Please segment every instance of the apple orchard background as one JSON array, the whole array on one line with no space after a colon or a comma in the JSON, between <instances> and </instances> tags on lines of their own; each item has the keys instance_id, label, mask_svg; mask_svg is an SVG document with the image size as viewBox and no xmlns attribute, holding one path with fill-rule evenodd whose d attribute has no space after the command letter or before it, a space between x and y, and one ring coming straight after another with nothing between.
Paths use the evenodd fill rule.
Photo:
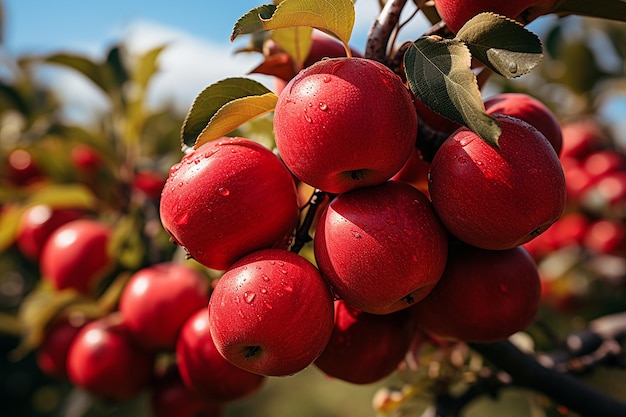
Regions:
<instances>
[{"instance_id":1,"label":"apple orchard background","mask_svg":"<svg viewBox=\"0 0 626 417\"><path fill-rule=\"evenodd\" d=\"M261 59L257 54L232 54L242 43L233 44L229 53L219 55L224 62L199 56L200 68L175 78L176 58L176 41L165 45L154 65L145 67L140 75L145 88L134 114L122 113L117 94L125 84L94 85L88 71L80 72L58 66L60 53L83 58L94 68L105 66L104 57L113 50L140 60L143 53L157 46L147 32L127 30L96 53L67 49L13 53L0 42L0 151L2 178L0 190L0 416L53 416L67 410L67 415L108 416L148 416L145 395L122 405L92 403L66 382L47 377L38 368L32 351L20 351L23 330L20 325L22 305L39 281L39 266L23 256L15 245L13 229L18 215L15 209L38 200L84 199L86 189L103 199L118 199L106 167L93 171L87 166L77 166L71 159L72 149L85 144L97 150L104 160L117 157L111 147L111 133L120 119L142 123L136 139L142 155L137 164L165 177L171 165L181 158L179 135L185 114L195 94L220 78L248 73ZM493 76L482 90L485 98L500 92L523 92L539 98L553 111L563 126L579 120L592 120L609 143L620 152L626 152L626 24L581 17L541 17L529 27L544 41L545 58L533 72L513 81ZM614 253L606 254L599 245L586 247L582 243L554 248L538 261L546 289L542 307L529 333L543 344L586 327L590 320L626 310L626 232ZM295 376L270 379L260 392L226 406L224 416L362 417L375 415L371 400L381 388L399 386L402 382L397 374L372 385L358 386L327 378L313 366ZM547 407L536 415L536 397L521 389L508 389L495 398L484 395L465 407L465 416L501 416L558 415L566 410ZM65 186L35 193L32 188L9 179L8 157L15 148L27 148L51 184ZM580 378L612 396L626 401L626 371L618 367L598 366L581 374ZM625 221L626 191L614 212L598 212L598 199L570 204L570 211L592 213L596 217L609 216L618 222ZM201 24L226 23L223 38L227 39L234 20L257 3L241 6L230 21L220 16L219 6L194 27L195 35L202 36ZM369 20L361 15L378 7L374 0L356 12L363 29L355 33L350 44L357 50L363 50ZM120 249L119 255L131 268L146 247L142 242L130 242ZM420 20L402 29L398 39L415 39L428 27ZM155 245L173 252L157 222L153 225ZM268 127L261 122L243 133L255 134L260 140L268 140ZM5 8L0 24L0 34L12 23L11 8ZM418 411L428 400L417 397L412 406ZM132 219L122 225L130 233L136 226ZM273 89L272 79L263 76L257 78Z\"/></svg>"}]
</instances>

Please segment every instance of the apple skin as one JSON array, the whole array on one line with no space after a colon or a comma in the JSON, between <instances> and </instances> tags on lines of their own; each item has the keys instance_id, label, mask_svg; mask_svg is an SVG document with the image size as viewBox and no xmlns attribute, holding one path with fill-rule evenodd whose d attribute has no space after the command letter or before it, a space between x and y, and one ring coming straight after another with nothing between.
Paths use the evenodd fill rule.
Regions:
<instances>
[{"instance_id":1,"label":"apple skin","mask_svg":"<svg viewBox=\"0 0 626 417\"><path fill-rule=\"evenodd\" d=\"M71 383L86 390L96 396L109 400L122 402L127 401L137 396L148 384L152 375L154 363L154 356L137 347L133 342L124 324L122 315L118 313L113 313L107 316L91 321L84 326L75 337L69 348L67 363L68 378Z\"/></svg>"},{"instance_id":2,"label":"apple skin","mask_svg":"<svg viewBox=\"0 0 626 417\"><path fill-rule=\"evenodd\" d=\"M430 167L430 163L424 159L420 150L416 147L403 167L390 179L393 180L408 183L423 193L429 198L428 187L428 174Z\"/></svg>"},{"instance_id":3,"label":"apple skin","mask_svg":"<svg viewBox=\"0 0 626 417\"><path fill-rule=\"evenodd\" d=\"M482 343L493 342L505 339L514 333L524 329L533 321L539 306L541 295L541 284L535 263L527 251L522 246L511 249L496 251L482 249L463 244L451 246L445 272L437 285L429 295L411 309L415 325L444 339Z\"/></svg>"},{"instance_id":4,"label":"apple skin","mask_svg":"<svg viewBox=\"0 0 626 417\"><path fill-rule=\"evenodd\" d=\"M193 313L183 326L177 341L175 354L181 378L186 387L196 394L212 401L224 402L237 400L250 395L260 389L265 380L265 377L244 370L232 364L222 357L215 345L209 329L209 315L205 306Z\"/></svg>"},{"instance_id":5,"label":"apple skin","mask_svg":"<svg viewBox=\"0 0 626 417\"><path fill-rule=\"evenodd\" d=\"M391 178L407 161L414 146L417 135L417 116L411 95L401 79L388 68L378 62L362 58L330 58L318 62L304 69L289 82L278 98L274 115L274 130L277 149L286 165L297 178L314 187L330 193L342 193L356 188L379 184Z\"/></svg>"},{"instance_id":6,"label":"apple skin","mask_svg":"<svg viewBox=\"0 0 626 417\"><path fill-rule=\"evenodd\" d=\"M39 368L47 375L53 378L60 379L67 379L67 370L66 366L69 349L72 342L82 327L82 325L76 325L66 319L61 319L54 322L46 329L43 341L36 349L36 358Z\"/></svg>"},{"instance_id":7,"label":"apple skin","mask_svg":"<svg viewBox=\"0 0 626 417\"><path fill-rule=\"evenodd\" d=\"M119 303L119 311L124 315L128 329L136 342L146 349L151 350L174 350L178 334L185 321L200 308L206 307L208 303L209 285L208 279L199 271L187 265L170 262L164 262L140 269L132 275L122 292Z\"/></svg>"},{"instance_id":8,"label":"apple skin","mask_svg":"<svg viewBox=\"0 0 626 417\"><path fill-rule=\"evenodd\" d=\"M338 297L362 311L375 314L386 314L406 308L425 297L438 281L445 267L447 252L447 235L426 196L410 185L395 181L389 181L381 185L359 189L336 196L322 214L314 238L314 252L319 269Z\"/></svg>"},{"instance_id":9,"label":"apple skin","mask_svg":"<svg viewBox=\"0 0 626 417\"><path fill-rule=\"evenodd\" d=\"M485 101L484 105L488 114L503 114L521 119L532 125L543 134L553 147L558 156L560 154L563 141L561 127L555 116L546 105L537 99L529 95L521 93L502 93L491 97Z\"/></svg>"},{"instance_id":10,"label":"apple skin","mask_svg":"<svg viewBox=\"0 0 626 417\"><path fill-rule=\"evenodd\" d=\"M223 138L204 144L182 158L181 162L172 167L161 196L160 213L162 224L175 242L184 247L190 256L206 267L218 270L225 270L242 256L256 250L285 244L285 236L289 236L295 228L299 217L298 199L293 177L278 157L262 145L245 138Z\"/></svg>"},{"instance_id":11,"label":"apple skin","mask_svg":"<svg viewBox=\"0 0 626 417\"><path fill-rule=\"evenodd\" d=\"M184 384L177 369L176 365L170 365L163 371L156 374L150 386L150 396L149 400L151 412L151 417L218 417L222 415L223 408L223 403L206 399L188 389Z\"/></svg>"},{"instance_id":12,"label":"apple skin","mask_svg":"<svg viewBox=\"0 0 626 417\"><path fill-rule=\"evenodd\" d=\"M56 229L64 224L85 216L85 211L77 209L67 208L55 208L46 204L39 204L28 207L20 216L16 238L16 243L21 253L29 259L34 261L38 261L44 244L47 239Z\"/></svg>"},{"instance_id":13,"label":"apple skin","mask_svg":"<svg viewBox=\"0 0 626 417\"><path fill-rule=\"evenodd\" d=\"M108 247L113 231L110 226L98 220L83 218L66 223L55 230L46 241L42 249L40 259L40 270L42 279L51 283L55 289L60 290L71 288L85 295L91 295L97 283L110 269L113 265L114 261Z\"/></svg>"},{"instance_id":14,"label":"apple skin","mask_svg":"<svg viewBox=\"0 0 626 417\"><path fill-rule=\"evenodd\" d=\"M446 139L434 156L429 173L429 189L433 206L447 230L459 239L469 244L487 249L509 249L527 242L543 232L561 216L566 204L566 185L562 167L554 150L545 137L536 129L522 120L508 116L497 114L494 116L502 128L498 149L488 144L468 128L461 128Z\"/></svg>"},{"instance_id":15,"label":"apple skin","mask_svg":"<svg viewBox=\"0 0 626 417\"><path fill-rule=\"evenodd\" d=\"M209 320L210 330L218 350L231 363L250 372L268 376L284 376L294 374L309 366L323 351L332 333L334 311L332 294L318 270L306 259L292 252L279 249L266 249L248 255L237 262L220 278L209 300Z\"/></svg>"},{"instance_id":16,"label":"apple skin","mask_svg":"<svg viewBox=\"0 0 626 417\"><path fill-rule=\"evenodd\" d=\"M376 315L363 312L347 304L342 300L335 300L335 323L332 336L324 351L315 362L316 366L328 376L346 381L355 384L369 384L380 380L388 376L396 370L410 347L414 334L414 326L408 309L385 315Z\"/></svg>"},{"instance_id":17,"label":"apple skin","mask_svg":"<svg viewBox=\"0 0 626 417\"><path fill-rule=\"evenodd\" d=\"M542 15L549 13L556 0L534 0L512 1L490 0L474 0L470 1L456 0L435 0L435 6L437 11L452 32L456 34L465 23L477 14L484 12L493 12L514 19L519 20L523 23L527 23Z\"/></svg>"}]
</instances>

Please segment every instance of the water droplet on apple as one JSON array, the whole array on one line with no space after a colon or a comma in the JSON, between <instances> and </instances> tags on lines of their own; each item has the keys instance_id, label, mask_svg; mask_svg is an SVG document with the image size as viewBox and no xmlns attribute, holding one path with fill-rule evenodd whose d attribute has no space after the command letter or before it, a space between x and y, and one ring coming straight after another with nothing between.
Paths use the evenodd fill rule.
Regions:
<instances>
[{"instance_id":1,"label":"water droplet on apple","mask_svg":"<svg viewBox=\"0 0 626 417\"><path fill-rule=\"evenodd\" d=\"M279 261L278 264L279 267L284 267L285 263L283 261Z\"/></svg>"},{"instance_id":2,"label":"water droplet on apple","mask_svg":"<svg viewBox=\"0 0 626 417\"><path fill-rule=\"evenodd\" d=\"M363 237L362 236L358 231L352 231L352 233L354 237L359 239Z\"/></svg>"},{"instance_id":3,"label":"water droplet on apple","mask_svg":"<svg viewBox=\"0 0 626 417\"><path fill-rule=\"evenodd\" d=\"M178 183L178 187L183 187L184 185L184 181L183 183L182 181Z\"/></svg>"},{"instance_id":4,"label":"water droplet on apple","mask_svg":"<svg viewBox=\"0 0 626 417\"><path fill-rule=\"evenodd\" d=\"M313 121L306 111L304 113L304 117L305 121L309 123L313 123Z\"/></svg>"},{"instance_id":5,"label":"water droplet on apple","mask_svg":"<svg viewBox=\"0 0 626 417\"><path fill-rule=\"evenodd\" d=\"M271 310L273 308L271 304L270 304L266 301L264 301L264 305L266 308Z\"/></svg>"},{"instance_id":6,"label":"water droplet on apple","mask_svg":"<svg viewBox=\"0 0 626 417\"><path fill-rule=\"evenodd\" d=\"M227 188L223 187L220 187L217 192L223 196L227 196L231 193L230 192Z\"/></svg>"},{"instance_id":7,"label":"water droplet on apple","mask_svg":"<svg viewBox=\"0 0 626 417\"><path fill-rule=\"evenodd\" d=\"M293 292L293 287L287 282L283 280L281 283L283 287L284 290L288 292Z\"/></svg>"},{"instance_id":8,"label":"water droplet on apple","mask_svg":"<svg viewBox=\"0 0 626 417\"><path fill-rule=\"evenodd\" d=\"M468 162L467 158L462 156L458 158L458 162L461 164L464 164Z\"/></svg>"},{"instance_id":9,"label":"water droplet on apple","mask_svg":"<svg viewBox=\"0 0 626 417\"><path fill-rule=\"evenodd\" d=\"M328 109L328 105L326 103L320 102L319 105L319 109L322 111L327 111Z\"/></svg>"},{"instance_id":10,"label":"water droplet on apple","mask_svg":"<svg viewBox=\"0 0 626 417\"><path fill-rule=\"evenodd\" d=\"M282 274L287 275L288 271L284 269L282 269L281 272Z\"/></svg>"},{"instance_id":11,"label":"water droplet on apple","mask_svg":"<svg viewBox=\"0 0 626 417\"><path fill-rule=\"evenodd\" d=\"M330 81L332 80L331 77L327 76L326 76L323 77L323 82L326 83L332 82Z\"/></svg>"},{"instance_id":12,"label":"water droplet on apple","mask_svg":"<svg viewBox=\"0 0 626 417\"><path fill-rule=\"evenodd\" d=\"M261 288L261 290L260 290L262 294L267 294L268 292L269 291L265 288Z\"/></svg>"},{"instance_id":13,"label":"water droplet on apple","mask_svg":"<svg viewBox=\"0 0 626 417\"><path fill-rule=\"evenodd\" d=\"M253 292L249 292L247 291L245 292L244 293L244 301L245 299L246 303L251 304L254 300L256 296L257 295Z\"/></svg>"},{"instance_id":14,"label":"water droplet on apple","mask_svg":"<svg viewBox=\"0 0 626 417\"><path fill-rule=\"evenodd\" d=\"M262 278L265 282L269 282L270 280L270 279L267 275L263 274L262 277Z\"/></svg>"},{"instance_id":15,"label":"water droplet on apple","mask_svg":"<svg viewBox=\"0 0 626 417\"><path fill-rule=\"evenodd\" d=\"M189 217L188 213L184 213L179 217L177 219L177 225L185 225L188 223Z\"/></svg>"}]
</instances>

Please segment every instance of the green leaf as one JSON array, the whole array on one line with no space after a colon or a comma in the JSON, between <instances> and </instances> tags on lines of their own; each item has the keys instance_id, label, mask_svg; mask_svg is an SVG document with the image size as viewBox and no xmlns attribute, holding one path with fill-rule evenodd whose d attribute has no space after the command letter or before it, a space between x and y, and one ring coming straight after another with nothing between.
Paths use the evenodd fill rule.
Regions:
<instances>
[{"instance_id":1,"label":"green leaf","mask_svg":"<svg viewBox=\"0 0 626 417\"><path fill-rule=\"evenodd\" d=\"M405 71L409 85L420 101L433 110L449 119L465 125L490 144L496 146L501 130L496 120L486 113L476 78L470 67L471 63L471 54L464 43L456 39L444 39L434 36L428 36L420 38L409 47L404 58Z\"/></svg>"},{"instance_id":2,"label":"green leaf","mask_svg":"<svg viewBox=\"0 0 626 417\"><path fill-rule=\"evenodd\" d=\"M66 184L47 184L33 193L26 202L28 205L45 204L55 208L77 208L92 209L97 207L97 198L87 186L76 183L68 183Z\"/></svg>"},{"instance_id":3,"label":"green leaf","mask_svg":"<svg viewBox=\"0 0 626 417\"><path fill-rule=\"evenodd\" d=\"M266 30L261 19L267 19L271 17L276 9L276 5L261 5L249 11L236 22L230 37L231 42L240 35L245 34L249 34Z\"/></svg>"},{"instance_id":4,"label":"green leaf","mask_svg":"<svg viewBox=\"0 0 626 417\"><path fill-rule=\"evenodd\" d=\"M78 55L63 53L57 53L44 58L46 62L61 65L79 72L90 80L104 92L108 94L108 84L103 73L102 68L99 64L86 57Z\"/></svg>"},{"instance_id":5,"label":"green leaf","mask_svg":"<svg viewBox=\"0 0 626 417\"><path fill-rule=\"evenodd\" d=\"M277 96L264 86L256 81L246 78L236 77L225 79L209 86L197 96L183 124L181 135L181 139L184 146L197 147L204 143L222 136L240 126L244 123L255 118L272 111L276 105Z\"/></svg>"},{"instance_id":6,"label":"green leaf","mask_svg":"<svg viewBox=\"0 0 626 417\"><path fill-rule=\"evenodd\" d=\"M272 33L272 39L278 43L289 55L295 64L297 69L301 69L308 55L312 45L312 39L311 35L313 29L309 27L297 27L293 28L286 28L277 30Z\"/></svg>"},{"instance_id":7,"label":"green leaf","mask_svg":"<svg viewBox=\"0 0 626 417\"><path fill-rule=\"evenodd\" d=\"M542 45L540 39L521 24L508 18L489 12L476 15L471 19L457 32L456 39L463 41L468 47L473 56L499 74L507 78L514 78L528 73L540 62L543 57Z\"/></svg>"},{"instance_id":8,"label":"green leaf","mask_svg":"<svg viewBox=\"0 0 626 417\"><path fill-rule=\"evenodd\" d=\"M146 90L151 79L159 71L158 63L158 59L160 55L166 47L164 44L149 50L141 56L139 57L132 75L133 81L135 81L142 91Z\"/></svg>"},{"instance_id":9,"label":"green leaf","mask_svg":"<svg viewBox=\"0 0 626 417\"><path fill-rule=\"evenodd\" d=\"M355 8L352 0L285 0L278 5L271 18L260 17L266 30L275 30L284 28L306 26L319 29L335 37L343 43L347 51L349 51L348 43L350 39L354 25L355 19Z\"/></svg>"},{"instance_id":10,"label":"green leaf","mask_svg":"<svg viewBox=\"0 0 626 417\"><path fill-rule=\"evenodd\" d=\"M1 252L9 248L15 241L17 235L19 220L23 212L23 208L17 205L4 205L3 209L0 213L0 252Z\"/></svg>"},{"instance_id":11,"label":"green leaf","mask_svg":"<svg viewBox=\"0 0 626 417\"><path fill-rule=\"evenodd\" d=\"M586 0L559 0L551 11L560 14L572 14L618 21L622 22L626 22L626 1L622 0L609 0L595 1L597 2Z\"/></svg>"}]
</instances>

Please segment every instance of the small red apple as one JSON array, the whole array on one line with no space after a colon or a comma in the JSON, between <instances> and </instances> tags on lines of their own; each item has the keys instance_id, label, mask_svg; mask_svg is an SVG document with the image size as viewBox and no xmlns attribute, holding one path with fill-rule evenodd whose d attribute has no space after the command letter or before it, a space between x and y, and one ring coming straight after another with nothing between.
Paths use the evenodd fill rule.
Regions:
<instances>
[{"instance_id":1,"label":"small red apple","mask_svg":"<svg viewBox=\"0 0 626 417\"><path fill-rule=\"evenodd\" d=\"M583 242L586 249L595 254L605 254L618 256L626 258L626 224L622 221L610 219L599 219L590 223L584 237Z\"/></svg>"},{"instance_id":2,"label":"small red apple","mask_svg":"<svg viewBox=\"0 0 626 417\"><path fill-rule=\"evenodd\" d=\"M50 327L46 329L43 341L36 349L36 358L39 368L47 375L53 378L62 379L67 378L67 370L66 366L69 348L74 339L84 324L84 322L77 324L65 318L56 321L50 324Z\"/></svg>"},{"instance_id":3,"label":"small red apple","mask_svg":"<svg viewBox=\"0 0 626 417\"><path fill-rule=\"evenodd\" d=\"M181 377L186 387L196 394L213 401L223 402L232 401L243 398L259 390L265 380L263 376L243 370L224 359L217 349L210 332L209 325L209 314L205 307L196 311L184 324L177 341L176 348L176 358Z\"/></svg>"},{"instance_id":4,"label":"small red apple","mask_svg":"<svg viewBox=\"0 0 626 417\"><path fill-rule=\"evenodd\" d=\"M220 417L224 408L223 403L209 400L191 391L183 382L181 378L176 365L171 365L161 372L157 374L151 383L150 388L150 408L152 412L151 417Z\"/></svg>"},{"instance_id":5,"label":"small red apple","mask_svg":"<svg viewBox=\"0 0 626 417\"><path fill-rule=\"evenodd\" d=\"M172 167L160 200L160 214L162 223L175 242L184 247L191 257L208 268L224 270L242 256L256 250L285 244L285 236L289 236L295 228L299 215L298 199L293 178L279 158L268 149L252 140L241 138L223 138L204 144L182 158L181 162Z\"/></svg>"},{"instance_id":6,"label":"small red apple","mask_svg":"<svg viewBox=\"0 0 626 417\"><path fill-rule=\"evenodd\" d=\"M290 81L279 97L274 114L274 129L277 149L285 164L298 179L314 187L330 193L340 193L353 189L382 183L399 171L407 160L414 146L417 134L417 116L410 93L400 78L387 67L375 61L362 58L330 58L318 62L303 70Z\"/></svg>"},{"instance_id":7,"label":"small red apple","mask_svg":"<svg viewBox=\"0 0 626 417\"><path fill-rule=\"evenodd\" d=\"M582 167L589 175L592 180L596 180L601 178L605 175L613 172L626 170L626 156L622 153L613 149L604 149L591 152L584 157L581 162Z\"/></svg>"},{"instance_id":8,"label":"small red apple","mask_svg":"<svg viewBox=\"0 0 626 417\"><path fill-rule=\"evenodd\" d=\"M69 349L67 361L67 371L70 382L99 397L115 401L127 401L138 395L147 385L152 375L154 362L154 356L140 349L134 345L119 313L115 313L90 322L83 327L75 337Z\"/></svg>"},{"instance_id":9,"label":"small red apple","mask_svg":"<svg viewBox=\"0 0 626 417\"><path fill-rule=\"evenodd\" d=\"M331 293L319 272L308 260L292 252L279 249L266 249L245 256L232 266L219 280L210 298L209 305L209 318L210 330L218 350L228 361L241 368L261 375L274 376L291 375L309 366L322 352L331 336L333 325L333 301Z\"/></svg>"},{"instance_id":10,"label":"small red apple","mask_svg":"<svg viewBox=\"0 0 626 417\"><path fill-rule=\"evenodd\" d=\"M314 236L314 249L316 261L323 275L338 296L349 304L367 313L384 314L406 308L425 297L439 279L445 267L447 251L447 235L426 196L410 185L395 181L389 181L381 185L363 188L341 194L332 200L323 213Z\"/></svg>"},{"instance_id":11,"label":"small red apple","mask_svg":"<svg viewBox=\"0 0 626 417\"><path fill-rule=\"evenodd\" d=\"M484 105L488 114L502 114L519 118L525 121L533 126L543 134L553 147L558 156L560 154L563 141L561 127L555 116L546 105L537 99L529 95L521 93L502 93L491 97L485 101Z\"/></svg>"},{"instance_id":12,"label":"small red apple","mask_svg":"<svg viewBox=\"0 0 626 417\"><path fill-rule=\"evenodd\" d=\"M166 177L160 173L152 170L145 169L137 172L133 180L133 188L139 191L152 200L159 200L166 181Z\"/></svg>"},{"instance_id":13,"label":"small red apple","mask_svg":"<svg viewBox=\"0 0 626 417\"><path fill-rule=\"evenodd\" d=\"M463 244L450 248L448 261L445 272L439 282L428 296L412 308L413 319L416 325L431 333L443 338L472 342L492 342L505 339L516 332L525 329L533 320L538 309L541 296L541 284L535 263L526 250L522 246L511 249L495 251L482 249Z\"/></svg>"},{"instance_id":14,"label":"small red apple","mask_svg":"<svg viewBox=\"0 0 626 417\"><path fill-rule=\"evenodd\" d=\"M446 140L437 151L431 164L429 179L429 191L435 210L446 228L459 239L469 244L487 249L509 249L527 242L543 232L559 218L565 208L566 198L566 186L562 167L554 150L545 137L536 129L522 120L496 113L495 117L502 129L498 148L491 146L468 128L459 129Z\"/></svg>"},{"instance_id":15,"label":"small red apple","mask_svg":"<svg viewBox=\"0 0 626 417\"><path fill-rule=\"evenodd\" d=\"M408 309L385 315L376 315L363 312L347 304L342 300L335 300L335 322L331 339L319 358L315 361L315 365L327 375L336 378L355 384L369 384L380 380L388 376L398 368L410 346L414 335L414 327Z\"/></svg>"},{"instance_id":16,"label":"small red apple","mask_svg":"<svg viewBox=\"0 0 626 417\"><path fill-rule=\"evenodd\" d=\"M84 218L71 221L57 228L46 241L42 249L40 259L40 268L42 279L48 281L58 290L72 288L82 294L91 295L98 281L107 273L114 263L112 256L109 252L109 243L113 232L110 226L98 220Z\"/></svg>"},{"instance_id":17,"label":"small red apple","mask_svg":"<svg viewBox=\"0 0 626 417\"><path fill-rule=\"evenodd\" d=\"M121 295L119 303L119 311L124 315L127 327L135 341L143 347L150 350L174 350L178 334L185 321L200 308L206 307L208 303L209 285L208 279L199 271L190 266L171 262L165 262L142 268L133 274L126 285Z\"/></svg>"},{"instance_id":18,"label":"small red apple","mask_svg":"<svg viewBox=\"0 0 626 417\"><path fill-rule=\"evenodd\" d=\"M597 121L593 119L590 118L586 119L581 119L563 124L562 127L562 134L563 144L561 154L561 158L571 157L579 159L582 159L590 153L600 149L607 141Z\"/></svg>"},{"instance_id":19,"label":"small red apple","mask_svg":"<svg viewBox=\"0 0 626 417\"><path fill-rule=\"evenodd\" d=\"M456 0L435 0L435 6L439 14L453 33L457 33L464 24L474 16L483 12L493 12L514 19L518 19L523 23L527 23L542 15L549 13L556 2L555 0L534 0L512 1L490 0L474 0L470 1Z\"/></svg>"},{"instance_id":20,"label":"small red apple","mask_svg":"<svg viewBox=\"0 0 626 417\"><path fill-rule=\"evenodd\" d=\"M84 144L78 144L71 149L70 154L71 161L78 170L84 173L94 173L102 166L104 162L103 158L97 150L91 146Z\"/></svg>"},{"instance_id":21,"label":"small red apple","mask_svg":"<svg viewBox=\"0 0 626 417\"><path fill-rule=\"evenodd\" d=\"M28 207L23 212L19 219L16 243L21 253L28 258L35 261L39 259L41 251L46 240L56 229L64 224L85 216L85 212L83 210L67 208L55 208L46 204L39 204Z\"/></svg>"},{"instance_id":22,"label":"small red apple","mask_svg":"<svg viewBox=\"0 0 626 417\"><path fill-rule=\"evenodd\" d=\"M423 159L421 151L416 148L414 148L413 152L403 167L390 179L393 180L408 183L429 197L428 188L428 174L430 167L430 163Z\"/></svg>"},{"instance_id":23,"label":"small red apple","mask_svg":"<svg viewBox=\"0 0 626 417\"><path fill-rule=\"evenodd\" d=\"M44 176L44 175L38 163L29 149L17 148L10 151L8 157L6 170L6 178L10 181L19 186L25 186L41 180Z\"/></svg>"}]
</instances>

